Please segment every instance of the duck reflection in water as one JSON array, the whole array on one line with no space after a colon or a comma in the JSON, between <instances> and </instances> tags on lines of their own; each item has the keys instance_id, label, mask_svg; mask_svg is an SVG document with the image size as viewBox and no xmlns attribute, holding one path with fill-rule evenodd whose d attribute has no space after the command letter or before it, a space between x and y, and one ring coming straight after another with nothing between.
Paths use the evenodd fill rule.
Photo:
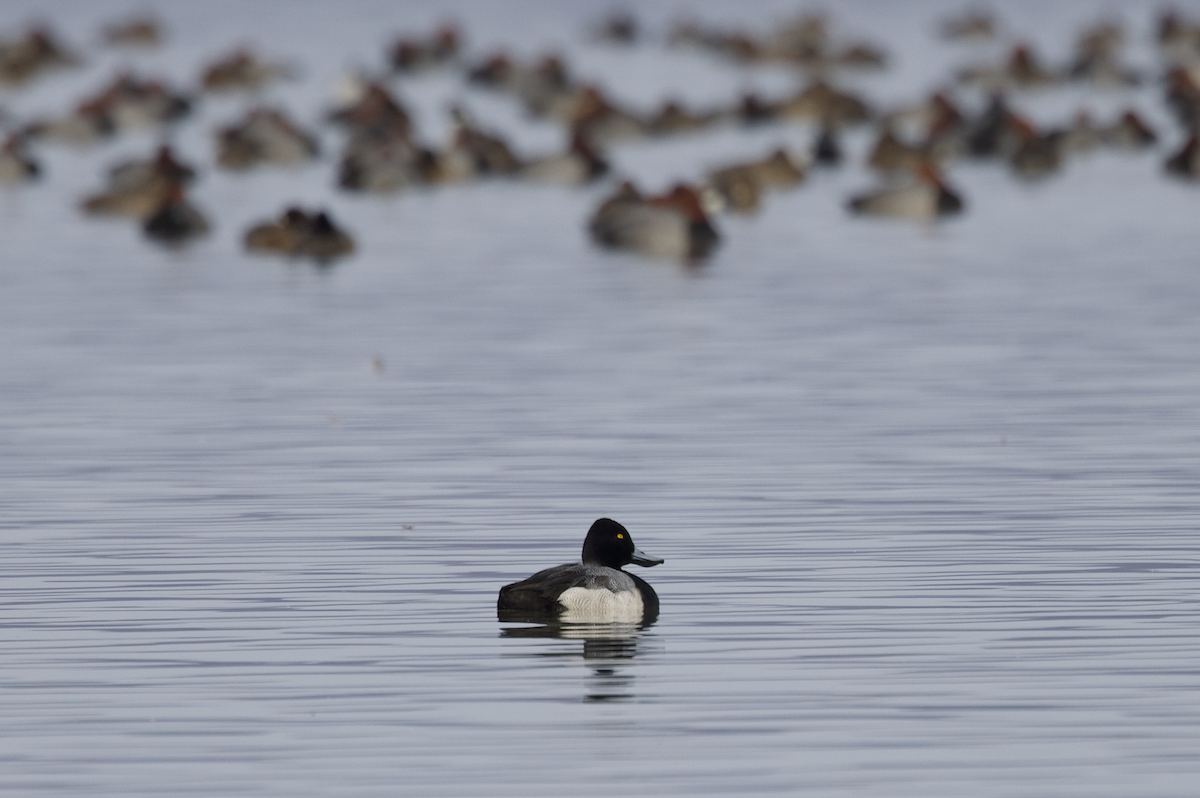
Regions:
<instances>
[{"instance_id":1,"label":"duck reflection in water","mask_svg":"<svg viewBox=\"0 0 1200 798\"><path fill-rule=\"evenodd\" d=\"M641 632L653 624L652 620L642 624L616 623L585 623L553 622L535 626L505 628L501 630L501 638L549 638L584 641L582 650L540 649L530 656L574 658L580 655L592 671L584 701L591 702L628 700L635 697L631 691L633 676L627 673L620 666L628 664L639 653L638 645ZM501 613L501 621L516 621L531 620Z\"/></svg>"}]
</instances>

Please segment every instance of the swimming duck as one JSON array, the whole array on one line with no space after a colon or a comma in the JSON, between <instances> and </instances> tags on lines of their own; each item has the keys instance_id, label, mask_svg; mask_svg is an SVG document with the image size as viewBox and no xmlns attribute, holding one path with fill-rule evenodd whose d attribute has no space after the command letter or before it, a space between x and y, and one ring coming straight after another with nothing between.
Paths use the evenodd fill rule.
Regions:
<instances>
[{"instance_id":1,"label":"swimming duck","mask_svg":"<svg viewBox=\"0 0 1200 798\"><path fill-rule=\"evenodd\" d=\"M1183 67L1173 67L1165 77L1167 85L1165 98L1180 124L1190 129L1200 126L1200 87L1190 71Z\"/></svg>"},{"instance_id":2,"label":"swimming duck","mask_svg":"<svg viewBox=\"0 0 1200 798\"><path fill-rule=\"evenodd\" d=\"M218 148L217 164L230 169L246 169L261 164L270 163L288 165L295 165L315 158L318 153L317 139L311 134L302 130L281 111L267 108L258 108L251 111L241 123L221 129L217 134Z\"/></svg>"},{"instance_id":3,"label":"swimming duck","mask_svg":"<svg viewBox=\"0 0 1200 798\"><path fill-rule=\"evenodd\" d=\"M1192 134L1182 148L1165 161L1164 167L1168 173L1184 178L1193 179L1200 177L1200 138L1196 134Z\"/></svg>"},{"instance_id":4,"label":"swimming duck","mask_svg":"<svg viewBox=\"0 0 1200 798\"><path fill-rule=\"evenodd\" d=\"M604 176L609 170L609 164L590 144L582 133L577 131L573 134L570 146L566 152L527 160L521 166L519 174L523 178L536 182L566 185L581 185Z\"/></svg>"},{"instance_id":5,"label":"swimming duck","mask_svg":"<svg viewBox=\"0 0 1200 798\"><path fill-rule=\"evenodd\" d=\"M197 175L194 168L177 160L169 144L162 144L158 149L154 157L149 159L136 159L124 161L113 166L109 170L110 189L139 186L156 181L164 181L183 184L191 182Z\"/></svg>"},{"instance_id":6,"label":"swimming duck","mask_svg":"<svg viewBox=\"0 0 1200 798\"><path fill-rule=\"evenodd\" d=\"M311 214L295 206L288 208L278 220L255 225L243 236L246 249L253 251L278 253L292 257L307 257L323 265L339 257L352 253L355 248L354 240L334 224L329 214L324 210Z\"/></svg>"},{"instance_id":7,"label":"swimming duck","mask_svg":"<svg viewBox=\"0 0 1200 798\"><path fill-rule=\"evenodd\" d=\"M113 135L116 131L115 124L107 111L85 103L67 115L59 118L34 120L20 131L23 138L56 142L79 146L92 145Z\"/></svg>"},{"instance_id":8,"label":"swimming duck","mask_svg":"<svg viewBox=\"0 0 1200 798\"><path fill-rule=\"evenodd\" d=\"M154 158L145 160L131 160L114 165L109 172L109 185L105 191L86 197L81 203L82 209L89 213L101 215L118 215L144 218L158 209L168 193L194 179L195 171L191 167L177 161L168 145L162 145Z\"/></svg>"},{"instance_id":9,"label":"swimming duck","mask_svg":"<svg viewBox=\"0 0 1200 798\"><path fill-rule=\"evenodd\" d=\"M204 71L201 82L206 91L215 92L258 91L267 84L276 80L290 78L294 71L286 64L265 62L254 53L245 49L238 49L229 55L209 65Z\"/></svg>"},{"instance_id":10,"label":"swimming duck","mask_svg":"<svg viewBox=\"0 0 1200 798\"><path fill-rule=\"evenodd\" d=\"M155 79L142 79L130 73L122 73L106 87L81 101L70 114L63 117L31 123L24 132L31 137L62 141L74 144L90 144L120 132L175 122L190 113L191 101L187 96L174 92L162 81Z\"/></svg>"},{"instance_id":11,"label":"swimming duck","mask_svg":"<svg viewBox=\"0 0 1200 798\"><path fill-rule=\"evenodd\" d=\"M328 118L332 121L343 124L356 136L370 138L375 140L400 138L406 139L411 136L413 127L411 117L407 109L381 84L369 81L359 76L348 76L339 91L342 101L339 107L329 113Z\"/></svg>"},{"instance_id":12,"label":"swimming duck","mask_svg":"<svg viewBox=\"0 0 1200 798\"><path fill-rule=\"evenodd\" d=\"M959 213L963 210L964 204L960 196L946 186L933 166L927 162L923 162L914 170L912 182L907 185L887 186L875 192L854 197L848 202L848 210L857 214L906 217L918 219L929 219Z\"/></svg>"},{"instance_id":13,"label":"swimming duck","mask_svg":"<svg viewBox=\"0 0 1200 798\"><path fill-rule=\"evenodd\" d=\"M631 183L626 181L614 196L605 201L593 215L589 227L593 240L603 247L634 250L646 255L692 261L704 258L718 244L719 236L708 220L697 192L690 186L678 184L668 194L645 198Z\"/></svg>"},{"instance_id":14,"label":"swimming duck","mask_svg":"<svg viewBox=\"0 0 1200 798\"><path fill-rule=\"evenodd\" d=\"M526 69L518 74L514 90L523 103L527 112L536 119L548 116L566 122L574 107L574 95L577 88L561 55L551 53L544 56L531 68Z\"/></svg>"},{"instance_id":15,"label":"swimming duck","mask_svg":"<svg viewBox=\"0 0 1200 798\"><path fill-rule=\"evenodd\" d=\"M1104 144L1117 149L1139 149L1153 146L1157 141L1157 135L1133 110L1128 110L1114 123L1101 131L1101 138Z\"/></svg>"},{"instance_id":16,"label":"swimming duck","mask_svg":"<svg viewBox=\"0 0 1200 798\"><path fill-rule=\"evenodd\" d=\"M757 212L761 205L761 192L759 184L747 167L739 165L715 170L708 174L701 195L706 209L713 212L726 211L741 214L749 214Z\"/></svg>"},{"instance_id":17,"label":"swimming duck","mask_svg":"<svg viewBox=\"0 0 1200 798\"><path fill-rule=\"evenodd\" d=\"M615 520L601 518L592 524L584 543L581 562L545 569L522 581L507 585L500 590L497 605L501 620L514 619L518 616L557 616L566 621L643 623L653 621L659 610L659 599L651 586L639 577L621 570L622 566L630 563L650 567L663 563L663 559L651 558L636 548L627 529Z\"/></svg>"},{"instance_id":18,"label":"swimming duck","mask_svg":"<svg viewBox=\"0 0 1200 798\"><path fill-rule=\"evenodd\" d=\"M1104 22L1083 32L1078 39L1075 56L1067 70L1068 78L1075 81L1088 81L1099 86L1114 88L1134 86L1140 83L1140 76L1136 71L1119 64L1118 53L1126 38L1125 30L1116 22Z\"/></svg>"},{"instance_id":19,"label":"swimming duck","mask_svg":"<svg viewBox=\"0 0 1200 798\"><path fill-rule=\"evenodd\" d=\"M993 91L1008 89L1028 89L1051 86L1061 83L1063 77L1060 73L1045 68L1029 44L1017 44L1011 51L1009 58L1003 66L980 66L963 69L958 72L959 82L966 84L974 84Z\"/></svg>"},{"instance_id":20,"label":"swimming duck","mask_svg":"<svg viewBox=\"0 0 1200 798\"><path fill-rule=\"evenodd\" d=\"M922 147L916 146L902 141L891 126L887 126L883 130L870 151L867 162L871 168L883 173L910 170L927 157Z\"/></svg>"},{"instance_id":21,"label":"swimming duck","mask_svg":"<svg viewBox=\"0 0 1200 798\"><path fill-rule=\"evenodd\" d=\"M445 178L445 159L433 151L402 137L380 140L367 136L358 136L349 142L339 164L338 185L342 188L355 191L390 192L409 187L428 184Z\"/></svg>"},{"instance_id":22,"label":"swimming duck","mask_svg":"<svg viewBox=\"0 0 1200 798\"><path fill-rule=\"evenodd\" d=\"M1009 108L1004 94L997 92L992 95L988 105L982 114L967 125L963 132L963 145L967 154L973 157L989 158L1006 154L1014 148L1013 133L1011 121L1014 115Z\"/></svg>"},{"instance_id":23,"label":"swimming duck","mask_svg":"<svg viewBox=\"0 0 1200 798\"><path fill-rule=\"evenodd\" d=\"M835 126L826 123L821 129L813 145L812 160L814 164L822 166L836 166L842 161L842 151Z\"/></svg>"},{"instance_id":24,"label":"swimming duck","mask_svg":"<svg viewBox=\"0 0 1200 798\"><path fill-rule=\"evenodd\" d=\"M648 124L638 115L615 104L596 85L588 84L574 91L569 102L563 104L563 112L569 125L586 136L589 141L600 145L642 138L649 134Z\"/></svg>"},{"instance_id":25,"label":"swimming duck","mask_svg":"<svg viewBox=\"0 0 1200 798\"><path fill-rule=\"evenodd\" d=\"M147 237L165 244L181 244L190 239L207 234L209 226L203 215L185 199L182 186L176 185L168 190L157 209L143 221L143 230Z\"/></svg>"},{"instance_id":26,"label":"swimming duck","mask_svg":"<svg viewBox=\"0 0 1200 798\"><path fill-rule=\"evenodd\" d=\"M793 160L784 149L778 148L768 156L759 160L736 164L711 171L707 176L703 196L710 209L731 211L737 213L751 213L758 209L762 192L769 188L790 188L805 179L805 168Z\"/></svg>"},{"instance_id":27,"label":"swimming duck","mask_svg":"<svg viewBox=\"0 0 1200 798\"><path fill-rule=\"evenodd\" d=\"M758 124L775 121L778 117L781 107L781 103L764 100L757 93L749 92L743 94L736 107L727 113L733 120L748 125Z\"/></svg>"},{"instance_id":28,"label":"swimming duck","mask_svg":"<svg viewBox=\"0 0 1200 798\"><path fill-rule=\"evenodd\" d=\"M117 46L127 46L146 47L155 46L161 43L163 36L161 27L156 20L150 17L135 17L122 22L111 24L104 29L104 38L107 44Z\"/></svg>"},{"instance_id":29,"label":"swimming duck","mask_svg":"<svg viewBox=\"0 0 1200 798\"><path fill-rule=\"evenodd\" d=\"M566 63L559 54L549 53L535 63L521 63L504 51L499 51L483 62L467 70L467 80L474 85L513 94L521 100L530 114L538 118L548 115L560 121L570 122L577 113L577 107L585 97L571 79Z\"/></svg>"},{"instance_id":30,"label":"swimming duck","mask_svg":"<svg viewBox=\"0 0 1200 798\"><path fill-rule=\"evenodd\" d=\"M412 73L446 64L457 56L461 48L461 35L456 24L449 23L442 26L427 39L416 37L404 37L395 41L389 52L389 60L392 67L396 72Z\"/></svg>"},{"instance_id":31,"label":"swimming duck","mask_svg":"<svg viewBox=\"0 0 1200 798\"><path fill-rule=\"evenodd\" d=\"M1160 14L1157 37L1163 55L1168 62L1187 63L1193 60L1200 41L1200 27L1189 20L1182 18L1177 10L1169 9Z\"/></svg>"},{"instance_id":32,"label":"swimming duck","mask_svg":"<svg viewBox=\"0 0 1200 798\"><path fill-rule=\"evenodd\" d=\"M1009 164L1017 176L1027 180L1035 180L1059 171L1063 162L1063 151L1067 136L1066 132L1054 130L1046 132L1039 132L1030 121L1015 114L1009 121L1017 144L1009 157Z\"/></svg>"},{"instance_id":33,"label":"swimming duck","mask_svg":"<svg viewBox=\"0 0 1200 798\"><path fill-rule=\"evenodd\" d=\"M0 149L0 185L12 185L36 179L40 174L41 170L37 162L32 159L25 150L23 139L18 135L11 135Z\"/></svg>"},{"instance_id":34,"label":"swimming duck","mask_svg":"<svg viewBox=\"0 0 1200 798\"><path fill-rule=\"evenodd\" d=\"M612 12L605 20L595 26L592 37L596 42L618 45L632 45L638 40L638 24L636 18L630 13L626 11Z\"/></svg>"},{"instance_id":35,"label":"swimming duck","mask_svg":"<svg viewBox=\"0 0 1200 798\"><path fill-rule=\"evenodd\" d=\"M835 89L823 80L818 80L794 96L782 102L778 109L778 116L784 119L803 121L818 121L825 127L858 125L868 121L872 115L872 111L865 101L853 94Z\"/></svg>"},{"instance_id":36,"label":"swimming duck","mask_svg":"<svg viewBox=\"0 0 1200 798\"><path fill-rule=\"evenodd\" d=\"M296 250L310 223L308 213L297 207L289 207L277 221L259 223L250 228L244 236L244 244L249 251L264 252L292 255Z\"/></svg>"},{"instance_id":37,"label":"swimming duck","mask_svg":"<svg viewBox=\"0 0 1200 798\"><path fill-rule=\"evenodd\" d=\"M301 238L295 252L298 256L311 258L319 264L324 265L336 258L352 253L355 249L354 239L335 225L327 212L321 210L310 219L305 235Z\"/></svg>"},{"instance_id":38,"label":"swimming duck","mask_svg":"<svg viewBox=\"0 0 1200 798\"><path fill-rule=\"evenodd\" d=\"M488 176L511 175L519 171L520 165L507 141L475 124L461 107L456 105L451 107L451 116L455 124L450 145L439 157L438 168L431 177L435 182L455 182Z\"/></svg>"},{"instance_id":39,"label":"swimming duck","mask_svg":"<svg viewBox=\"0 0 1200 798\"><path fill-rule=\"evenodd\" d=\"M102 116L112 131L119 132L149 127L175 122L189 114L192 107L191 101L186 95L172 90L164 81L153 78L142 79L131 73L122 73L107 87L83 101L77 110L76 114Z\"/></svg>"},{"instance_id":40,"label":"swimming duck","mask_svg":"<svg viewBox=\"0 0 1200 798\"><path fill-rule=\"evenodd\" d=\"M976 39L991 39L995 34L997 25L993 17L990 13L979 11L970 11L962 15L945 19L940 26L940 32L943 39L954 41Z\"/></svg>"},{"instance_id":41,"label":"swimming duck","mask_svg":"<svg viewBox=\"0 0 1200 798\"><path fill-rule=\"evenodd\" d=\"M0 40L0 86L17 86L22 85L39 73L50 68L62 66L73 66L79 63L78 58L60 46L47 27L35 27L20 39L9 41Z\"/></svg>"},{"instance_id":42,"label":"swimming duck","mask_svg":"<svg viewBox=\"0 0 1200 798\"><path fill-rule=\"evenodd\" d=\"M646 130L653 135L665 135L698 131L710 126L720 118L720 114L713 112L695 112L687 110L678 100L667 100L658 111L650 115L646 120Z\"/></svg>"}]
</instances>

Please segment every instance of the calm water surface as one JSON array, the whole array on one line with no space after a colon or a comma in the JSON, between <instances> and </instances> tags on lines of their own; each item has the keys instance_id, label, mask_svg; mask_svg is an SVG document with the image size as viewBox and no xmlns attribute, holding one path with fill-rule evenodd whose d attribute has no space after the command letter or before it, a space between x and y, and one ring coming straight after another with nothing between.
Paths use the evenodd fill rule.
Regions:
<instances>
[{"instance_id":1,"label":"calm water surface","mask_svg":"<svg viewBox=\"0 0 1200 798\"><path fill-rule=\"evenodd\" d=\"M963 164L951 173L971 203L963 219L930 229L849 219L840 202L871 179L856 167L817 176L752 219L720 219L725 245L702 271L593 252L580 226L607 186L575 192L495 183L385 198L339 195L330 184L340 140L326 128L324 160L302 171L235 176L207 171L195 195L216 221L212 238L182 253L154 250L125 225L84 220L72 206L114 159L153 147L152 135L81 152L44 147L45 183L0 196L0 536L0 792L15 795L483 795L1194 796L1200 779L1200 501L1200 298L1195 189L1159 176L1164 152L1081 159L1048 183L1022 187L995 166ZM590 522L608 514L665 565L641 571L662 597L662 615L650 628L543 628L495 621L496 589L544 567L575 559ZM375 63L391 32L432 26L440 13L361 2L289 16L262 49L306 63L305 79L269 97L315 121L340 70ZM242 255L240 230L294 200L326 204L359 238L360 255L326 272ZM631 56L583 47L579 63L637 97L675 90L723 98L748 82L780 79L650 47ZM913 100L933 83L911 75L963 59L927 36L942 4L860 5L844 26L889 42L900 66L863 87ZM777 143L806 146L812 132L797 127L614 148L613 160L653 188ZM267 3L235 30L227 17L163 5L177 38L145 62L189 81L202 61L276 22ZM465 2L455 8L475 41L579 42L591 7L518 5L521 15ZM63 109L121 60L98 54L93 70L2 98L11 114ZM533 151L559 141L502 99L468 93L477 114ZM185 156L207 163L211 128L240 114L240 100L207 102L177 137ZM435 75L401 85L435 141L454 78ZM126 8L62 2L43 13L78 43ZM1062 5L1036 33L1066 50L1090 7ZM1155 89L1096 99L1098 109L1133 103L1170 131ZM1127 15L1144 37L1154 7ZM753 19L768 23L782 6L763 5Z\"/></svg>"}]
</instances>

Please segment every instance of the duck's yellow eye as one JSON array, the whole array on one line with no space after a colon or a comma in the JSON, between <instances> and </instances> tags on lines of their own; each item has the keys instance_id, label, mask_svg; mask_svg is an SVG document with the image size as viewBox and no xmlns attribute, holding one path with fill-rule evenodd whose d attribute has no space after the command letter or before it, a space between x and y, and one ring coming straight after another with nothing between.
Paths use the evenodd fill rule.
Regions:
<instances>
[{"instance_id":1,"label":"duck's yellow eye","mask_svg":"<svg viewBox=\"0 0 1200 798\"><path fill-rule=\"evenodd\" d=\"M616 537L619 539L623 539L624 537L623 533L618 533Z\"/></svg>"}]
</instances>

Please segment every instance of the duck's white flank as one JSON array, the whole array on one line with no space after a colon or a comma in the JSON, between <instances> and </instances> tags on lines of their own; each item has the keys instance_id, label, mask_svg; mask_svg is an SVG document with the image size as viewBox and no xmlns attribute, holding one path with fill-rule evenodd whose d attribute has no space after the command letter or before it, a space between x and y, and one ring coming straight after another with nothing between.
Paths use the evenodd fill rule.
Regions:
<instances>
[{"instance_id":1,"label":"duck's white flank","mask_svg":"<svg viewBox=\"0 0 1200 798\"><path fill-rule=\"evenodd\" d=\"M626 590L615 593L607 589L591 589L580 587L572 587L563 592L558 598L565 610L561 617L562 621L573 623L601 622L606 623L636 623L642 620L645 605L638 590Z\"/></svg>"}]
</instances>

